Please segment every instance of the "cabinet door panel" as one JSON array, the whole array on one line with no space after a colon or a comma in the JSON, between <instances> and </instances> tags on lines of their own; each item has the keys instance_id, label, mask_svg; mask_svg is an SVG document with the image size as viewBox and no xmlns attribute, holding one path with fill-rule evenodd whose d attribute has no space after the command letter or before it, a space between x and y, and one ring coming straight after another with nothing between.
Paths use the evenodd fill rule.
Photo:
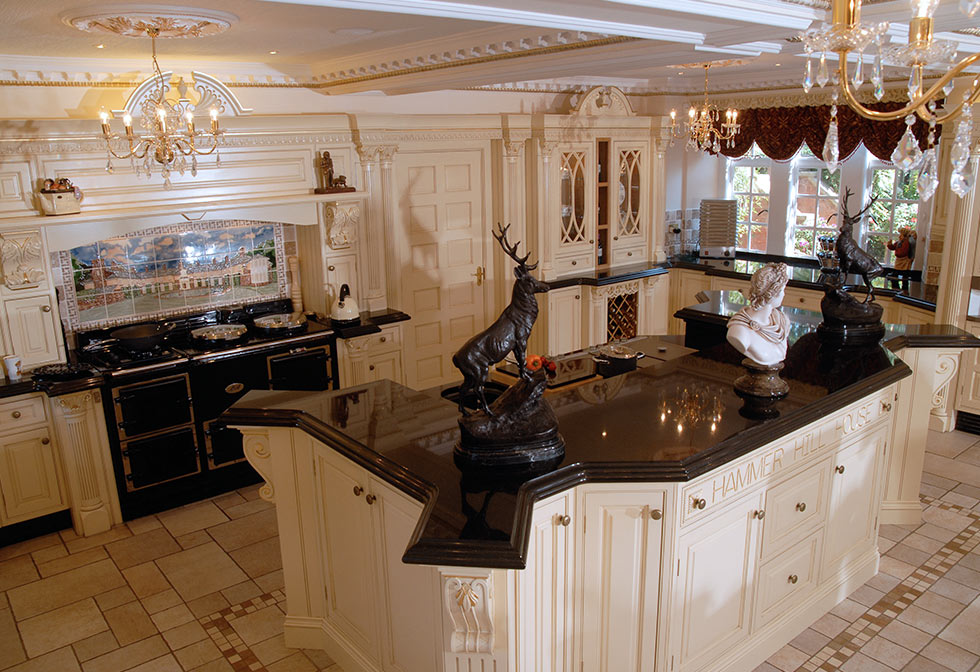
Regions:
<instances>
[{"instance_id":1,"label":"cabinet door panel","mask_svg":"<svg viewBox=\"0 0 980 672\"><path fill-rule=\"evenodd\" d=\"M558 355L572 352L582 348L582 311L581 288L577 286L548 293L549 312L548 323L548 355Z\"/></svg>"},{"instance_id":2,"label":"cabinet door panel","mask_svg":"<svg viewBox=\"0 0 980 672\"><path fill-rule=\"evenodd\" d=\"M584 669L613 672L624 670L654 670L655 648L659 591L659 571L661 555L661 523L650 518L651 509L663 509L664 494L644 491L595 491L585 493L582 499L582 512L584 516L582 586L582 657Z\"/></svg>"},{"instance_id":3,"label":"cabinet door panel","mask_svg":"<svg viewBox=\"0 0 980 672\"><path fill-rule=\"evenodd\" d=\"M59 347L60 343L60 331L57 324L57 312L48 296L33 297L9 300L3 303L6 310L14 352L22 357L22 366L31 367L48 362L60 361Z\"/></svg>"},{"instance_id":4,"label":"cabinet door panel","mask_svg":"<svg viewBox=\"0 0 980 672\"><path fill-rule=\"evenodd\" d=\"M675 601L681 611L680 628L680 660L684 669L696 669L724 655L728 649L748 636L750 627L749 611L755 567L758 522L751 514L760 507L761 496L757 495L731 507L727 512L716 514L714 519L684 534L679 541L678 551L681 567Z\"/></svg>"},{"instance_id":5,"label":"cabinet door panel","mask_svg":"<svg viewBox=\"0 0 980 672\"><path fill-rule=\"evenodd\" d=\"M436 638L439 612L437 608L438 587L433 567L405 564L401 560L422 510L422 505L394 491L374 478L370 480L370 493L378 498L371 508L374 516L378 563L381 573L380 586L385 597L382 613L386 633L382 666L386 672L409 672L437 669Z\"/></svg>"},{"instance_id":6,"label":"cabinet door panel","mask_svg":"<svg viewBox=\"0 0 980 672\"><path fill-rule=\"evenodd\" d=\"M366 382L371 382L379 380L388 379L399 383L403 382L401 353L398 351L379 354L369 354L367 367Z\"/></svg>"},{"instance_id":7,"label":"cabinet door panel","mask_svg":"<svg viewBox=\"0 0 980 672\"><path fill-rule=\"evenodd\" d=\"M761 567L759 574L758 592L755 609L755 628L760 627L785 613L788 603L802 600L816 588L817 581L822 532L818 531L786 551Z\"/></svg>"},{"instance_id":8,"label":"cabinet door panel","mask_svg":"<svg viewBox=\"0 0 980 672\"><path fill-rule=\"evenodd\" d=\"M57 460L48 428L43 428L0 439L0 491L3 501L3 518L5 523L15 522L42 515L65 508L58 473Z\"/></svg>"},{"instance_id":9,"label":"cabinet door panel","mask_svg":"<svg viewBox=\"0 0 980 672\"><path fill-rule=\"evenodd\" d=\"M342 464L342 458L328 460L321 455L317 459L321 505L323 509L326 575L327 621L350 640L355 647L376 660L378 656L375 567L371 534L371 508L365 503L366 474L354 465ZM360 489L361 495L355 495L355 487Z\"/></svg>"},{"instance_id":10,"label":"cabinet door panel","mask_svg":"<svg viewBox=\"0 0 980 672\"><path fill-rule=\"evenodd\" d=\"M883 426L872 433L840 449L835 457L831 477L831 491L828 513L826 551L824 565L824 576L836 572L873 543L876 508L876 473L879 453L887 439L889 426Z\"/></svg>"}]
</instances>

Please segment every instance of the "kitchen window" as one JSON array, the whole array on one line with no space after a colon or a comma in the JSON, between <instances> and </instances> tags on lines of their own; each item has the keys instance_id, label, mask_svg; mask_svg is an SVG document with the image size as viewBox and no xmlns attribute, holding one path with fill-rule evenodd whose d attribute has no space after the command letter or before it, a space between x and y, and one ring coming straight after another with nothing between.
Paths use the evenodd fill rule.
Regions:
<instances>
[{"instance_id":1,"label":"kitchen window","mask_svg":"<svg viewBox=\"0 0 980 672\"><path fill-rule=\"evenodd\" d=\"M797 156L795 188L795 218L791 233L791 254L798 256L815 256L817 237L824 235L836 235L839 224L837 220L841 174L840 168L832 172L804 146Z\"/></svg>"},{"instance_id":2,"label":"kitchen window","mask_svg":"<svg viewBox=\"0 0 980 672\"><path fill-rule=\"evenodd\" d=\"M741 158L732 162L731 181L732 196L737 202L736 249L766 253L768 244L768 230L770 203L771 162L754 143L748 153Z\"/></svg>"},{"instance_id":3,"label":"kitchen window","mask_svg":"<svg viewBox=\"0 0 980 672\"><path fill-rule=\"evenodd\" d=\"M871 169L871 195L876 198L867 218L867 251L880 262L887 265L893 265L895 260L894 253L886 247L887 242L898 238L898 228L906 225L913 231L917 230L919 203L919 197L917 185L918 170L906 171L877 162ZM850 209L856 209L859 205L853 204Z\"/></svg>"}]
</instances>

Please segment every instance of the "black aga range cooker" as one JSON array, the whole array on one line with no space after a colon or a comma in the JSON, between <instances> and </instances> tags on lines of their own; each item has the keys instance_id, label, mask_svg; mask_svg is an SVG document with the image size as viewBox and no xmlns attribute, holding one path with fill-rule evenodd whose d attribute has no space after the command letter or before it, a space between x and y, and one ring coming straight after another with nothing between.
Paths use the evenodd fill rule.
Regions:
<instances>
[{"instance_id":1,"label":"black aga range cooker","mask_svg":"<svg viewBox=\"0 0 980 672\"><path fill-rule=\"evenodd\" d=\"M131 519L231 490L262 480L244 459L241 433L216 422L216 418L250 389L326 390L336 388L337 370L334 333L328 326L291 311L289 300L256 304L232 310L214 310L194 316L112 330L78 333L77 360L100 369L104 377L103 402L123 518Z\"/></svg>"}]
</instances>

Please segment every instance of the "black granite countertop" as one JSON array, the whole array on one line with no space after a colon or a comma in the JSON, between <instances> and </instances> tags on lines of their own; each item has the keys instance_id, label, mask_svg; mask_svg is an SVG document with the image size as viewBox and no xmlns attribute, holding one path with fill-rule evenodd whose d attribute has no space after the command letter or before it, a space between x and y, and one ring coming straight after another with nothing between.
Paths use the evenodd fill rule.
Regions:
<instances>
[{"instance_id":1,"label":"black granite countertop","mask_svg":"<svg viewBox=\"0 0 980 672\"><path fill-rule=\"evenodd\" d=\"M740 354L727 344L665 361L654 361L632 373L554 390L547 397L555 409L567 448L563 461L544 473L518 470L463 472L454 464L453 449L459 437L457 405L443 397L441 388L418 391L387 381L334 392L251 391L220 418L230 425L288 426L300 428L426 505L403 559L411 563L512 568L524 567L533 501L585 482L652 481L684 481L705 473L800 428L911 374L909 368L886 348L875 345L839 349L821 343L815 334L802 334L790 348L782 376L790 385L790 395L778 403L779 417L764 421L745 418L738 412L743 402L734 394L733 381L743 373ZM648 352L658 352L659 339L653 337L632 346ZM679 427L676 417L683 412L685 419Z\"/></svg>"},{"instance_id":2,"label":"black granite countertop","mask_svg":"<svg viewBox=\"0 0 980 672\"><path fill-rule=\"evenodd\" d=\"M677 268L701 271L708 275L748 280L753 272L766 263L775 261L785 263L790 266L790 286L814 290L822 289L825 277L815 259L746 253L738 253L734 259L704 259L693 256L674 257L665 262L634 264L564 276L548 282L552 289L581 285L599 286L648 277L668 272L670 268ZM872 281L878 294L903 303L934 311L936 306L937 287L920 281L921 274L913 273L909 282L893 277L876 278ZM863 283L859 276L849 276L845 284L863 294Z\"/></svg>"},{"instance_id":3,"label":"black granite countertop","mask_svg":"<svg viewBox=\"0 0 980 672\"><path fill-rule=\"evenodd\" d=\"M50 397L54 397L99 387L104 382L101 374L94 375L79 379L64 381L35 381L31 376L29 371L20 379L14 382L7 379L0 380L0 398L5 398L33 392L44 392Z\"/></svg>"},{"instance_id":4,"label":"black granite countertop","mask_svg":"<svg viewBox=\"0 0 980 672\"><path fill-rule=\"evenodd\" d=\"M906 347L924 348L935 347L958 347L969 348L980 347L980 340L968 332L952 325L940 324L898 324L886 323L883 344L891 350L896 351ZM729 318L748 303L745 297L738 291L713 290L706 292L710 300L704 303L683 308L675 313L675 317L685 320L690 327L692 322L725 329ZM783 305L780 310L789 318L790 326L789 343L793 342L804 334L814 332L822 321L822 313ZM702 333L697 341L698 345L720 342L716 334L706 339L707 335Z\"/></svg>"},{"instance_id":5,"label":"black granite countertop","mask_svg":"<svg viewBox=\"0 0 980 672\"><path fill-rule=\"evenodd\" d=\"M317 317L316 320L321 323L332 327L338 338L350 338L380 332L382 326L412 319L409 315L401 311L393 309L385 309L376 311L364 311L360 313L360 320L358 324L344 326L333 324L329 316Z\"/></svg>"}]
</instances>

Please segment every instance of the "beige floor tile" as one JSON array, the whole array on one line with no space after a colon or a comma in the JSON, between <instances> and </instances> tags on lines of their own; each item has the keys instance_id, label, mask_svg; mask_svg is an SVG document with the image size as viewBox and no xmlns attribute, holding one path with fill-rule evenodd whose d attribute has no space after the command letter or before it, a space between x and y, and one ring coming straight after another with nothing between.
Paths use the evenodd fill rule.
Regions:
<instances>
[{"instance_id":1,"label":"beige floor tile","mask_svg":"<svg viewBox=\"0 0 980 672\"><path fill-rule=\"evenodd\" d=\"M908 649L880 636L875 636L867 642L861 647L861 653L866 655L897 670L899 670L914 658L916 654Z\"/></svg>"},{"instance_id":2,"label":"beige floor tile","mask_svg":"<svg viewBox=\"0 0 980 672\"><path fill-rule=\"evenodd\" d=\"M0 561L4 561L43 549L58 545L62 545L62 541L58 533L53 533L0 548Z\"/></svg>"},{"instance_id":3,"label":"beige floor tile","mask_svg":"<svg viewBox=\"0 0 980 672\"><path fill-rule=\"evenodd\" d=\"M790 641L791 646L811 656L819 651L832 639L810 628L809 628ZM327 667L325 665L320 667Z\"/></svg>"},{"instance_id":4,"label":"beige floor tile","mask_svg":"<svg viewBox=\"0 0 980 672\"><path fill-rule=\"evenodd\" d=\"M204 639L195 643L175 651L174 654L184 669L189 670L209 662L224 657L212 640L208 639Z\"/></svg>"},{"instance_id":5,"label":"beige floor tile","mask_svg":"<svg viewBox=\"0 0 980 672\"><path fill-rule=\"evenodd\" d=\"M263 641L283 632L284 616L276 606L268 607L229 621L231 625L247 645Z\"/></svg>"},{"instance_id":6,"label":"beige floor tile","mask_svg":"<svg viewBox=\"0 0 980 672\"><path fill-rule=\"evenodd\" d=\"M263 594L263 590L254 582L250 580L222 590L221 593L227 600L232 605L241 603Z\"/></svg>"},{"instance_id":7,"label":"beige floor tile","mask_svg":"<svg viewBox=\"0 0 980 672\"><path fill-rule=\"evenodd\" d=\"M935 592L943 596L963 604L968 604L980 596L980 591L968 587L944 577L935 582L930 589L931 592Z\"/></svg>"},{"instance_id":8,"label":"beige floor tile","mask_svg":"<svg viewBox=\"0 0 980 672\"><path fill-rule=\"evenodd\" d=\"M300 650L289 657L267 666L268 672L317 672L317 668Z\"/></svg>"},{"instance_id":9,"label":"beige floor tile","mask_svg":"<svg viewBox=\"0 0 980 672\"><path fill-rule=\"evenodd\" d=\"M177 593L172 588L168 590L155 594L141 600L144 608L150 615L178 605L182 603L182 601Z\"/></svg>"},{"instance_id":10,"label":"beige floor tile","mask_svg":"<svg viewBox=\"0 0 980 672\"><path fill-rule=\"evenodd\" d=\"M175 651L202 640L209 638L203 627L195 620L170 629L162 633L170 648Z\"/></svg>"},{"instance_id":11,"label":"beige floor tile","mask_svg":"<svg viewBox=\"0 0 980 672\"><path fill-rule=\"evenodd\" d=\"M37 580L40 577L30 554L26 554L0 563L0 590L5 591Z\"/></svg>"},{"instance_id":12,"label":"beige floor tile","mask_svg":"<svg viewBox=\"0 0 980 672\"><path fill-rule=\"evenodd\" d=\"M209 543L156 560L157 564L163 573L186 602L242 582L248 578L234 562L217 544ZM226 524L234 524L239 521L234 521Z\"/></svg>"},{"instance_id":13,"label":"beige floor tile","mask_svg":"<svg viewBox=\"0 0 980 672\"><path fill-rule=\"evenodd\" d=\"M125 670L130 670L135 666L154 659L169 653L168 647L161 636L156 635L82 663L83 672L121 672Z\"/></svg>"},{"instance_id":14,"label":"beige floor tile","mask_svg":"<svg viewBox=\"0 0 980 672\"><path fill-rule=\"evenodd\" d=\"M105 611L129 602L135 601L137 598L133 591L127 584L120 587L95 596L96 601L101 610Z\"/></svg>"},{"instance_id":15,"label":"beige floor tile","mask_svg":"<svg viewBox=\"0 0 980 672\"><path fill-rule=\"evenodd\" d=\"M47 577L73 569L94 563L107 558L108 556L104 548L100 546L72 554L43 563L38 563L38 570L42 577Z\"/></svg>"},{"instance_id":16,"label":"beige floor tile","mask_svg":"<svg viewBox=\"0 0 980 672\"><path fill-rule=\"evenodd\" d=\"M850 624L846 621L828 613L823 616L810 626L811 628L819 633L831 638L835 637Z\"/></svg>"},{"instance_id":17,"label":"beige floor tile","mask_svg":"<svg viewBox=\"0 0 980 672\"><path fill-rule=\"evenodd\" d=\"M162 632L194 620L194 616L190 611L185 604L180 604L152 615L152 620L158 629Z\"/></svg>"},{"instance_id":18,"label":"beige floor tile","mask_svg":"<svg viewBox=\"0 0 980 672\"><path fill-rule=\"evenodd\" d=\"M272 509L208 528L209 533L224 550L231 551L269 538L278 535L276 519L276 511Z\"/></svg>"},{"instance_id":19,"label":"beige floor tile","mask_svg":"<svg viewBox=\"0 0 980 672\"><path fill-rule=\"evenodd\" d=\"M79 672L80 668L71 647L66 647L14 666L4 672Z\"/></svg>"},{"instance_id":20,"label":"beige floor tile","mask_svg":"<svg viewBox=\"0 0 980 672\"><path fill-rule=\"evenodd\" d=\"M207 528L230 520L212 501L208 500L158 514L161 523L176 537Z\"/></svg>"},{"instance_id":21,"label":"beige floor tile","mask_svg":"<svg viewBox=\"0 0 980 672\"><path fill-rule=\"evenodd\" d=\"M915 533L905 538L902 543L916 549L930 554L934 554L942 548L945 543L928 537Z\"/></svg>"},{"instance_id":22,"label":"beige floor tile","mask_svg":"<svg viewBox=\"0 0 980 672\"><path fill-rule=\"evenodd\" d=\"M900 580L906 578L916 569L918 565L913 565L895 558L889 555L885 555L880 558L879 567L879 573L885 573Z\"/></svg>"},{"instance_id":23,"label":"beige floor tile","mask_svg":"<svg viewBox=\"0 0 980 672\"><path fill-rule=\"evenodd\" d=\"M270 538L230 552L229 554L244 571L251 577L257 577L282 568L282 564L279 537L275 536Z\"/></svg>"},{"instance_id":24,"label":"beige floor tile","mask_svg":"<svg viewBox=\"0 0 980 672\"><path fill-rule=\"evenodd\" d=\"M36 565L42 564L58 558L68 555L67 548L59 540L59 543L30 553Z\"/></svg>"},{"instance_id":25,"label":"beige floor tile","mask_svg":"<svg viewBox=\"0 0 980 672\"><path fill-rule=\"evenodd\" d=\"M284 587L284 575L281 569L259 577L254 579L257 585L266 593L270 593L276 590Z\"/></svg>"},{"instance_id":26,"label":"beige floor tile","mask_svg":"<svg viewBox=\"0 0 980 672\"><path fill-rule=\"evenodd\" d=\"M958 461L966 462L973 465L980 465L980 445L975 444L958 455Z\"/></svg>"},{"instance_id":27,"label":"beige floor tile","mask_svg":"<svg viewBox=\"0 0 980 672\"><path fill-rule=\"evenodd\" d=\"M948 668L953 672L970 672L978 661L980 656L965 650L940 638L936 638L922 650L921 655L934 661Z\"/></svg>"},{"instance_id":28,"label":"beige floor tile","mask_svg":"<svg viewBox=\"0 0 980 672\"><path fill-rule=\"evenodd\" d=\"M976 498L971 497L953 492L948 492L941 497L942 501L959 506L965 509L970 509L977 505L980 501Z\"/></svg>"},{"instance_id":29,"label":"beige floor tile","mask_svg":"<svg viewBox=\"0 0 980 672\"><path fill-rule=\"evenodd\" d=\"M255 484L250 486L243 488L238 489L237 492L245 499L249 501L260 498L259 491L261 484Z\"/></svg>"},{"instance_id":30,"label":"beige floor tile","mask_svg":"<svg viewBox=\"0 0 980 672\"><path fill-rule=\"evenodd\" d=\"M970 588L975 589L980 589L980 572L975 571L961 565L953 566L946 574L945 577Z\"/></svg>"},{"instance_id":31,"label":"beige floor tile","mask_svg":"<svg viewBox=\"0 0 980 672\"><path fill-rule=\"evenodd\" d=\"M280 634L249 646L250 648L262 664L267 666L272 663L285 658L293 654L297 650L286 647L283 635Z\"/></svg>"},{"instance_id":32,"label":"beige floor tile","mask_svg":"<svg viewBox=\"0 0 980 672\"><path fill-rule=\"evenodd\" d=\"M941 488L944 490L949 490L960 485L958 481L933 474L926 471L923 471L921 482Z\"/></svg>"},{"instance_id":33,"label":"beige floor tile","mask_svg":"<svg viewBox=\"0 0 980 672\"><path fill-rule=\"evenodd\" d=\"M883 537L879 537L878 542L878 549L880 554L885 554L893 548L897 543Z\"/></svg>"},{"instance_id":34,"label":"beige floor tile","mask_svg":"<svg viewBox=\"0 0 980 672\"><path fill-rule=\"evenodd\" d=\"M108 626L93 598L87 598L73 603L18 622L17 625L28 657L32 658L55 650L108 629Z\"/></svg>"},{"instance_id":35,"label":"beige floor tile","mask_svg":"<svg viewBox=\"0 0 980 672\"><path fill-rule=\"evenodd\" d=\"M162 526L162 524L156 515L150 515L145 517L131 520L126 523L133 535L139 535Z\"/></svg>"},{"instance_id":36,"label":"beige floor tile","mask_svg":"<svg viewBox=\"0 0 980 672\"><path fill-rule=\"evenodd\" d=\"M216 497L211 500L222 510L245 503L247 501L241 495L236 492L232 492L227 494Z\"/></svg>"},{"instance_id":37,"label":"beige floor tile","mask_svg":"<svg viewBox=\"0 0 980 672\"><path fill-rule=\"evenodd\" d=\"M214 613L231 605L229 603L220 592L215 592L187 602L187 606L197 619Z\"/></svg>"},{"instance_id":38,"label":"beige floor tile","mask_svg":"<svg viewBox=\"0 0 980 672\"><path fill-rule=\"evenodd\" d=\"M924 471L945 478L977 487L980 487L980 466L969 464L931 453L926 451L924 462Z\"/></svg>"},{"instance_id":39,"label":"beige floor tile","mask_svg":"<svg viewBox=\"0 0 980 672\"><path fill-rule=\"evenodd\" d=\"M901 582L901 579L885 571L879 562L879 573L872 577L865 585L885 593L889 592ZM893 568L894 571L900 571L900 570Z\"/></svg>"},{"instance_id":40,"label":"beige floor tile","mask_svg":"<svg viewBox=\"0 0 980 672\"><path fill-rule=\"evenodd\" d=\"M959 532L968 526L973 520L968 516L959 514L952 511L935 507L927 507L923 512L923 522L932 524L952 531Z\"/></svg>"},{"instance_id":41,"label":"beige floor tile","mask_svg":"<svg viewBox=\"0 0 980 672\"><path fill-rule=\"evenodd\" d=\"M942 639L975 654L980 654L980 601L976 600L969 605L955 618L949 624L940 635Z\"/></svg>"},{"instance_id":42,"label":"beige floor tile","mask_svg":"<svg viewBox=\"0 0 980 672\"><path fill-rule=\"evenodd\" d=\"M868 607L848 598L839 603L830 613L851 623L867 611Z\"/></svg>"},{"instance_id":43,"label":"beige floor tile","mask_svg":"<svg viewBox=\"0 0 980 672\"><path fill-rule=\"evenodd\" d=\"M333 665L334 662L325 651L317 650L303 649L304 654L311 660L318 670L324 670Z\"/></svg>"},{"instance_id":44,"label":"beige floor tile","mask_svg":"<svg viewBox=\"0 0 980 672\"><path fill-rule=\"evenodd\" d=\"M103 560L98 562L52 576L8 591L7 595L16 618L22 620L77 601L100 594L125 584L123 577L110 560Z\"/></svg>"},{"instance_id":45,"label":"beige floor tile","mask_svg":"<svg viewBox=\"0 0 980 672\"><path fill-rule=\"evenodd\" d=\"M951 672L948 668L920 655L915 658L906 666L902 672Z\"/></svg>"},{"instance_id":46,"label":"beige floor tile","mask_svg":"<svg viewBox=\"0 0 980 672\"><path fill-rule=\"evenodd\" d=\"M234 669L228 661L224 657L220 657L194 669L190 672L234 672Z\"/></svg>"},{"instance_id":47,"label":"beige floor tile","mask_svg":"<svg viewBox=\"0 0 980 672\"><path fill-rule=\"evenodd\" d=\"M254 499L238 505L225 508L224 511L229 518L233 519L240 518L273 508L274 504L261 499Z\"/></svg>"},{"instance_id":48,"label":"beige floor tile","mask_svg":"<svg viewBox=\"0 0 980 672\"><path fill-rule=\"evenodd\" d=\"M70 553L75 553L131 536L132 534L126 525L117 525L108 531L103 533L87 537L77 537L73 539L65 539L65 545Z\"/></svg>"},{"instance_id":49,"label":"beige floor tile","mask_svg":"<svg viewBox=\"0 0 980 672\"><path fill-rule=\"evenodd\" d=\"M786 645L767 660L768 663L785 672L791 672L795 670L805 662L810 656L790 645Z\"/></svg>"},{"instance_id":50,"label":"beige floor tile","mask_svg":"<svg viewBox=\"0 0 980 672\"><path fill-rule=\"evenodd\" d=\"M128 568L123 571L123 575L137 597L142 598L170 589L170 584L154 562L148 562L143 564Z\"/></svg>"},{"instance_id":51,"label":"beige floor tile","mask_svg":"<svg viewBox=\"0 0 980 672\"><path fill-rule=\"evenodd\" d=\"M947 493L947 490L943 488L934 486L924 483L920 483L919 490L920 496L922 495L935 498L940 498Z\"/></svg>"},{"instance_id":52,"label":"beige floor tile","mask_svg":"<svg viewBox=\"0 0 980 672\"><path fill-rule=\"evenodd\" d=\"M848 599L852 600L866 607L870 607L877 603L885 594L883 591L871 587L865 584L853 592Z\"/></svg>"},{"instance_id":53,"label":"beige floor tile","mask_svg":"<svg viewBox=\"0 0 980 672\"><path fill-rule=\"evenodd\" d=\"M944 544L953 539L957 534L957 532L928 523L925 523L916 530L916 533L932 539L940 541Z\"/></svg>"},{"instance_id":54,"label":"beige floor tile","mask_svg":"<svg viewBox=\"0 0 980 672\"><path fill-rule=\"evenodd\" d=\"M899 620L935 636L948 624L949 620L943 617L923 609L913 604L899 615Z\"/></svg>"},{"instance_id":55,"label":"beige floor tile","mask_svg":"<svg viewBox=\"0 0 980 672\"><path fill-rule=\"evenodd\" d=\"M975 571L980 571L980 553L975 552L979 547L974 548L974 552L969 553L960 560L957 566L966 567Z\"/></svg>"},{"instance_id":56,"label":"beige floor tile","mask_svg":"<svg viewBox=\"0 0 980 672\"><path fill-rule=\"evenodd\" d=\"M879 527L879 534L880 536L895 542L899 542L913 532L910 526L904 525L884 524Z\"/></svg>"},{"instance_id":57,"label":"beige floor tile","mask_svg":"<svg viewBox=\"0 0 980 672\"><path fill-rule=\"evenodd\" d=\"M176 539L177 543L185 550L213 541L212 537L204 530L199 530L181 536Z\"/></svg>"},{"instance_id":58,"label":"beige floor tile","mask_svg":"<svg viewBox=\"0 0 980 672\"><path fill-rule=\"evenodd\" d=\"M131 669L127 672L184 672L176 659L172 654L168 654L159 658L149 661Z\"/></svg>"},{"instance_id":59,"label":"beige floor tile","mask_svg":"<svg viewBox=\"0 0 980 672\"><path fill-rule=\"evenodd\" d=\"M895 545L886 552L888 556L906 563L915 567L919 567L927 561L932 554L928 552L914 548L903 541Z\"/></svg>"},{"instance_id":60,"label":"beige floor tile","mask_svg":"<svg viewBox=\"0 0 980 672\"><path fill-rule=\"evenodd\" d=\"M891 668L873 659L858 652L843 664L840 669L846 672L893 672Z\"/></svg>"},{"instance_id":61,"label":"beige floor tile","mask_svg":"<svg viewBox=\"0 0 980 672\"><path fill-rule=\"evenodd\" d=\"M104 616L115 636L120 646L125 646L157 634L157 629L139 601L134 601L104 612Z\"/></svg>"},{"instance_id":62,"label":"beige floor tile","mask_svg":"<svg viewBox=\"0 0 980 672\"><path fill-rule=\"evenodd\" d=\"M977 443L980 438L976 435L954 430L955 431L945 433L930 431L927 438L926 447L927 452L933 453L948 458L955 458L969 448Z\"/></svg>"},{"instance_id":63,"label":"beige floor tile","mask_svg":"<svg viewBox=\"0 0 980 672\"><path fill-rule=\"evenodd\" d=\"M111 631L112 630L108 630L75 642L72 646L79 661L83 662L99 656L119 648L119 645Z\"/></svg>"},{"instance_id":64,"label":"beige floor tile","mask_svg":"<svg viewBox=\"0 0 980 672\"><path fill-rule=\"evenodd\" d=\"M2 609L0 613L0 670L26 660L26 655L12 613L9 609Z\"/></svg>"},{"instance_id":65,"label":"beige floor tile","mask_svg":"<svg viewBox=\"0 0 980 672\"><path fill-rule=\"evenodd\" d=\"M894 620L883 628L880 632L880 635L885 638L915 652L920 651L933 637L929 634L911 626L898 620Z\"/></svg>"},{"instance_id":66,"label":"beige floor tile","mask_svg":"<svg viewBox=\"0 0 980 672\"><path fill-rule=\"evenodd\" d=\"M950 599L931 591L927 591L915 600L914 604L919 607L926 609L947 618L953 618L964 608L963 604Z\"/></svg>"},{"instance_id":67,"label":"beige floor tile","mask_svg":"<svg viewBox=\"0 0 980 672\"><path fill-rule=\"evenodd\" d=\"M166 529L160 527L141 534L129 537L106 545L106 549L121 570L181 551L180 547Z\"/></svg>"}]
</instances>

